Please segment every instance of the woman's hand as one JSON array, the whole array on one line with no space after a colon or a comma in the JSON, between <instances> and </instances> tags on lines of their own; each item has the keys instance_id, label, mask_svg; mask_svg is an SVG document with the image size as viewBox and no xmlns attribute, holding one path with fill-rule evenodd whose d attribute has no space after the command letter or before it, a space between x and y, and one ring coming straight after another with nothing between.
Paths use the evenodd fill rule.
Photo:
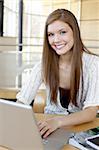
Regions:
<instances>
[{"instance_id":1,"label":"woman's hand","mask_svg":"<svg viewBox=\"0 0 99 150\"><path fill-rule=\"evenodd\" d=\"M60 124L59 126L59 121L57 117L55 117L50 119L49 119L45 121L40 121L38 122L38 126L40 133L43 138L45 138L54 131L59 128Z\"/></svg>"},{"instance_id":2,"label":"woman's hand","mask_svg":"<svg viewBox=\"0 0 99 150\"><path fill-rule=\"evenodd\" d=\"M90 107L89 107L81 111L70 114L66 116L67 115L63 116L60 116L54 117L45 121L41 121L38 123L38 127L41 134L41 137L42 135L44 139L45 138L54 131L59 128L63 126L68 126L66 127L70 126L77 125L88 122L93 121L95 119L98 109L98 107L94 106Z\"/></svg>"}]
</instances>

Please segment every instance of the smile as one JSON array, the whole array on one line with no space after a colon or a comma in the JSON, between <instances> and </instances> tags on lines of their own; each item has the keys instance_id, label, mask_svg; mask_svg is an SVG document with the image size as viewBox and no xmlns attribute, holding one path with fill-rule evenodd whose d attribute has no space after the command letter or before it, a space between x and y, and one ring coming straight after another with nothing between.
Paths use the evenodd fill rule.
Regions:
<instances>
[{"instance_id":1,"label":"smile","mask_svg":"<svg viewBox=\"0 0 99 150\"><path fill-rule=\"evenodd\" d=\"M61 49L67 45L65 44L61 44L63 45L55 45L56 49L60 50Z\"/></svg>"}]
</instances>

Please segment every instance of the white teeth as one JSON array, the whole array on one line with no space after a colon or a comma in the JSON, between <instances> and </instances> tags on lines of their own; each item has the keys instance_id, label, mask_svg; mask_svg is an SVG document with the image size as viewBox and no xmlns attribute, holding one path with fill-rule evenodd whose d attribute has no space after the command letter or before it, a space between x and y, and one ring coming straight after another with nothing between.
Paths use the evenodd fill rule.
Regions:
<instances>
[{"instance_id":1,"label":"white teeth","mask_svg":"<svg viewBox=\"0 0 99 150\"><path fill-rule=\"evenodd\" d=\"M63 45L56 45L57 50L58 49L60 49L65 46Z\"/></svg>"}]
</instances>

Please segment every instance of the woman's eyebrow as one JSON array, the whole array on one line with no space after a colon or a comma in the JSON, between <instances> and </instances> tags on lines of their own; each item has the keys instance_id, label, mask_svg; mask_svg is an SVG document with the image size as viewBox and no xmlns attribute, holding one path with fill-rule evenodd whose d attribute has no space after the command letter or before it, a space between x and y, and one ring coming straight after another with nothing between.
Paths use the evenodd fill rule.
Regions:
<instances>
[{"instance_id":1,"label":"woman's eyebrow","mask_svg":"<svg viewBox=\"0 0 99 150\"><path fill-rule=\"evenodd\" d=\"M62 28L56 31L55 32L59 32L63 30L66 30L66 28ZM49 31L46 33L52 33L55 31Z\"/></svg>"}]
</instances>

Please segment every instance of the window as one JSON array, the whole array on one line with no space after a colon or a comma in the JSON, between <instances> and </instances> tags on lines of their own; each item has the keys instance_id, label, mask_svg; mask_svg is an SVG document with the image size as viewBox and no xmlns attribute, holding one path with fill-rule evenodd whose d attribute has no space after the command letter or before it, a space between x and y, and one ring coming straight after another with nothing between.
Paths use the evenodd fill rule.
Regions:
<instances>
[{"instance_id":1,"label":"window","mask_svg":"<svg viewBox=\"0 0 99 150\"><path fill-rule=\"evenodd\" d=\"M18 71L22 73L22 84L24 84L25 78L26 77L30 74L32 66L38 61L42 58L42 54L43 34L45 21L49 13L58 8L64 8L70 10L74 13L78 20L80 26L82 38L85 44L87 44L87 47L92 49L93 51L96 46L96 51L99 50L99 14L99 1L97 0L92 1L88 0L60 0L27 0L23 0L23 45L22 52L20 52L21 60L21 65ZM13 50L16 54L17 60L19 60L18 58L19 56L18 51L18 44L19 20L19 1L21 0L4 0L4 36L7 37L16 38L16 43L17 47ZM93 13L90 12L93 11ZM88 30L85 29L87 28ZM16 84L17 86L17 81Z\"/></svg>"}]
</instances>

